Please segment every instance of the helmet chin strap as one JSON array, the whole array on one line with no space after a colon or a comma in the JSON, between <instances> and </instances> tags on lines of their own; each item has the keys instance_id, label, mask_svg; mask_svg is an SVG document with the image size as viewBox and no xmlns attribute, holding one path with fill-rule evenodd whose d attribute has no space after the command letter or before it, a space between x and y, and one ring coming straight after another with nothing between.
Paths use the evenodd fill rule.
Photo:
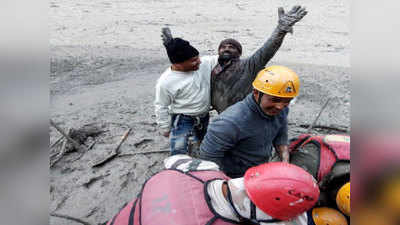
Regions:
<instances>
[{"instance_id":1,"label":"helmet chin strap","mask_svg":"<svg viewBox=\"0 0 400 225\"><path fill-rule=\"evenodd\" d=\"M264 94L263 92L258 91L259 95L258 98L258 102L257 102L260 107L261 107L261 100Z\"/></svg>"},{"instance_id":2,"label":"helmet chin strap","mask_svg":"<svg viewBox=\"0 0 400 225\"><path fill-rule=\"evenodd\" d=\"M258 225L259 224L257 220L256 219L256 215L255 206L250 200L251 218L246 218L241 215L236 208L235 205L232 200L232 195L229 186L225 180L225 184L227 185L227 193L228 201L235 214L242 224L243 221L246 224ZM254 219L253 217L254 215Z\"/></svg>"},{"instance_id":3,"label":"helmet chin strap","mask_svg":"<svg viewBox=\"0 0 400 225\"><path fill-rule=\"evenodd\" d=\"M232 197L232 193L230 189L230 187L226 181L223 183L227 185L227 199L232 209L236 216L240 221L241 223L243 222L246 224L254 225L258 225L262 222L263 223L273 223L280 222L280 220L274 219L273 218L269 219L257 219L257 208L255 204L251 201L249 201L249 206L250 212L248 213L250 218L243 217L239 212L239 211L236 207Z\"/></svg>"}]
</instances>

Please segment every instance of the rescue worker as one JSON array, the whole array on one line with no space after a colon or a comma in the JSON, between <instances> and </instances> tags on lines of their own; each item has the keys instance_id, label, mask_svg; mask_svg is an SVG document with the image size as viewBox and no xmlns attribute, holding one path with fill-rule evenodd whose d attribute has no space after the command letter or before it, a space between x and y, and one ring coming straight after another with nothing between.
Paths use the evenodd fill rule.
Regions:
<instances>
[{"instance_id":1,"label":"rescue worker","mask_svg":"<svg viewBox=\"0 0 400 225\"><path fill-rule=\"evenodd\" d=\"M296 73L287 67L281 66L270 66L260 71L253 83L253 92L243 100L230 107L222 113L210 124L204 139L200 147L200 158L216 162L227 175L233 178L242 177L248 168L267 162L270 158L274 147L284 162L288 162L289 158L288 141L288 125L287 118L289 111L288 106L291 100L299 94L300 88L300 82Z\"/></svg>"},{"instance_id":2,"label":"rescue worker","mask_svg":"<svg viewBox=\"0 0 400 225\"><path fill-rule=\"evenodd\" d=\"M144 185L137 199L129 203L106 224L109 225L135 225L139 224L146 225L176 225L247 224L306 225L310 219L306 211L312 207L318 198L319 190L314 178L301 168L291 164L279 162L269 163L250 168L243 177L236 179L231 179L221 172L215 163L192 158L186 155L174 155L164 160L166 169L152 176Z\"/></svg>"},{"instance_id":3,"label":"rescue worker","mask_svg":"<svg viewBox=\"0 0 400 225\"><path fill-rule=\"evenodd\" d=\"M242 50L242 46L237 40L230 38L221 41L218 48L218 64L212 69L211 78L211 104L213 108L220 113L228 107L245 98L252 91L252 82L260 70L264 68L269 61L275 54L280 47L287 33L293 33L293 28L294 24L302 19L307 13L304 7L298 6L294 6L287 14L282 7L278 8L278 24L270 37L254 54L247 58L241 60ZM164 28L162 36L164 43L172 38L169 28Z\"/></svg>"},{"instance_id":4,"label":"rescue worker","mask_svg":"<svg viewBox=\"0 0 400 225\"><path fill-rule=\"evenodd\" d=\"M337 193L336 200L337 208L338 206L339 210L347 216L350 216L350 194L350 182L348 182L341 187Z\"/></svg>"},{"instance_id":5,"label":"rescue worker","mask_svg":"<svg viewBox=\"0 0 400 225\"><path fill-rule=\"evenodd\" d=\"M171 155L178 154L186 154L189 150L189 141L191 138L193 142L199 142L203 137L206 131L209 121L210 97L210 75L212 68L217 64L217 57L205 56L200 58L198 50L191 46L189 42L179 38L172 38L164 43L169 59L172 65L163 73L157 81L155 99L155 109L156 121L162 135L170 138Z\"/></svg>"},{"instance_id":6,"label":"rescue worker","mask_svg":"<svg viewBox=\"0 0 400 225\"><path fill-rule=\"evenodd\" d=\"M312 221L311 225L345 225L349 224L345 216L335 209L326 207L320 207L312 209L311 213L312 213Z\"/></svg>"}]
</instances>

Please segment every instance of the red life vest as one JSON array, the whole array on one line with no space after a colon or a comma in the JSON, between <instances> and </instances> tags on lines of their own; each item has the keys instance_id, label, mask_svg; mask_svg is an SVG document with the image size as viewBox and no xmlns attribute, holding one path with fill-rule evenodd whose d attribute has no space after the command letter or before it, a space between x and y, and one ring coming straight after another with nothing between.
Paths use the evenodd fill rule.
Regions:
<instances>
[{"instance_id":1,"label":"red life vest","mask_svg":"<svg viewBox=\"0 0 400 225\"><path fill-rule=\"evenodd\" d=\"M350 137L346 135L337 135L315 136L307 134L302 134L291 142L289 147L291 151L296 151L300 148L308 144L313 144L317 146L320 150L320 156L318 173L317 177L317 181L320 182L322 181L324 177L330 173L332 168L337 162L342 161L346 161L350 162Z\"/></svg>"},{"instance_id":2,"label":"red life vest","mask_svg":"<svg viewBox=\"0 0 400 225\"><path fill-rule=\"evenodd\" d=\"M238 223L221 217L212 209L209 196L206 192L207 185L210 181L218 179L230 179L225 174L219 171L194 171L186 173L178 170L164 170L152 176L143 186L142 190L137 199L127 204L107 225L197 225L201 224L208 225L223 225L240 224Z\"/></svg>"}]
</instances>

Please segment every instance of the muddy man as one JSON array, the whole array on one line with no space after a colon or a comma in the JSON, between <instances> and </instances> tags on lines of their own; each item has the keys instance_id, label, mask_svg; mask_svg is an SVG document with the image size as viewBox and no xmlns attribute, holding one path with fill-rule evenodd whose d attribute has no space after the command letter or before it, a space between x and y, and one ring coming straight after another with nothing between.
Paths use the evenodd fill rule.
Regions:
<instances>
[{"instance_id":1,"label":"muddy man","mask_svg":"<svg viewBox=\"0 0 400 225\"><path fill-rule=\"evenodd\" d=\"M278 14L279 18L277 26L270 37L254 54L247 58L241 59L242 51L242 45L236 40L231 38L223 40L218 47L218 64L212 69L211 76L211 104L213 108L220 113L230 106L243 99L252 91L252 82L260 70L264 68L269 61L275 54L280 47L287 33L293 33L293 25L304 17L307 13L306 8L299 6L294 6L287 14L282 7L278 8ZM167 28L162 28L162 38L165 46L172 38L171 31Z\"/></svg>"}]
</instances>

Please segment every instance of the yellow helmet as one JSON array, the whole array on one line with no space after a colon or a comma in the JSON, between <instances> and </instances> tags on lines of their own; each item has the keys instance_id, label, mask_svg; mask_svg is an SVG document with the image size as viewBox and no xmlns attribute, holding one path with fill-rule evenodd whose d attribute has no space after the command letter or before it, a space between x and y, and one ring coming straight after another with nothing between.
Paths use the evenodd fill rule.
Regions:
<instances>
[{"instance_id":1,"label":"yellow helmet","mask_svg":"<svg viewBox=\"0 0 400 225\"><path fill-rule=\"evenodd\" d=\"M342 212L348 216L350 216L350 182L348 182L342 186L339 190L336 196L336 203L338 207Z\"/></svg>"},{"instance_id":2,"label":"yellow helmet","mask_svg":"<svg viewBox=\"0 0 400 225\"><path fill-rule=\"evenodd\" d=\"M318 208L314 208L312 211L312 217L315 224L316 225L348 225L348 223L344 215L342 214L337 210L330 208L324 207L320 207Z\"/></svg>"},{"instance_id":3,"label":"yellow helmet","mask_svg":"<svg viewBox=\"0 0 400 225\"><path fill-rule=\"evenodd\" d=\"M286 98L292 98L296 97L299 93L300 83L299 79L296 73L287 67L274 65L275 66L270 66L260 71L257 76L253 82L253 88L263 93L274 96Z\"/></svg>"}]
</instances>

